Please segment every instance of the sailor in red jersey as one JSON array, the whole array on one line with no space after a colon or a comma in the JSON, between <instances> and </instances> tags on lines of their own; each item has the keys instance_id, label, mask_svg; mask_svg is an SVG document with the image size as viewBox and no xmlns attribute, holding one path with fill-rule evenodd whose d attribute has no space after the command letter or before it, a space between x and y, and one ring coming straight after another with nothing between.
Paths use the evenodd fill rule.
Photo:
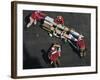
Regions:
<instances>
[{"instance_id":1,"label":"sailor in red jersey","mask_svg":"<svg viewBox=\"0 0 100 80\"><path fill-rule=\"evenodd\" d=\"M85 44L84 40L84 36L74 31L72 32L74 33L69 32L69 33L66 37L70 40L76 42L77 46L81 49L84 49L86 47Z\"/></svg>"},{"instance_id":2,"label":"sailor in red jersey","mask_svg":"<svg viewBox=\"0 0 100 80\"><path fill-rule=\"evenodd\" d=\"M29 16L30 21L27 25L27 29L28 28L34 23L35 26L37 22L38 21L42 21L40 20L44 19L45 15L46 16L43 12L39 11L33 11L30 17Z\"/></svg>"},{"instance_id":3,"label":"sailor in red jersey","mask_svg":"<svg viewBox=\"0 0 100 80\"><path fill-rule=\"evenodd\" d=\"M64 25L64 18L61 16L57 16L54 21L55 23L59 24Z\"/></svg>"},{"instance_id":4,"label":"sailor in red jersey","mask_svg":"<svg viewBox=\"0 0 100 80\"><path fill-rule=\"evenodd\" d=\"M58 25L62 27L65 27L63 26L64 24L64 18L61 16L57 16L54 20L55 24L56 22L56 27L53 32L53 35L57 37L59 37L57 32L58 28Z\"/></svg>"},{"instance_id":5,"label":"sailor in red jersey","mask_svg":"<svg viewBox=\"0 0 100 80\"><path fill-rule=\"evenodd\" d=\"M59 59L58 59L61 55L61 46L57 44L54 44L51 48L50 55L49 53L49 58L51 62L52 65L54 62L54 66L57 67L57 65L60 65Z\"/></svg>"},{"instance_id":6,"label":"sailor in red jersey","mask_svg":"<svg viewBox=\"0 0 100 80\"><path fill-rule=\"evenodd\" d=\"M84 49L86 47L84 39L79 39L77 42L77 46L79 46L79 48Z\"/></svg>"},{"instance_id":7,"label":"sailor in red jersey","mask_svg":"<svg viewBox=\"0 0 100 80\"><path fill-rule=\"evenodd\" d=\"M85 53L86 47L84 39L78 39L78 41L76 43L80 50L80 55L81 57L86 55L86 51Z\"/></svg>"}]
</instances>

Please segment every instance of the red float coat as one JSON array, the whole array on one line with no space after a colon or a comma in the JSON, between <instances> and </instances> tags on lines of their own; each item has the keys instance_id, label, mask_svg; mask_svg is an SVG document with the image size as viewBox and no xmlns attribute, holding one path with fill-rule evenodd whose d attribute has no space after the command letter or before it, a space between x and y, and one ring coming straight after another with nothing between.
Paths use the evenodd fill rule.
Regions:
<instances>
[{"instance_id":1,"label":"red float coat","mask_svg":"<svg viewBox=\"0 0 100 80\"><path fill-rule=\"evenodd\" d=\"M58 58L60 54L60 52L55 51L54 54L52 54L50 55L50 59L51 61L56 62L56 61Z\"/></svg>"},{"instance_id":2,"label":"red float coat","mask_svg":"<svg viewBox=\"0 0 100 80\"><path fill-rule=\"evenodd\" d=\"M41 12L34 11L33 13L32 11L31 17L34 19L39 21L45 17L45 14Z\"/></svg>"},{"instance_id":3,"label":"red float coat","mask_svg":"<svg viewBox=\"0 0 100 80\"><path fill-rule=\"evenodd\" d=\"M77 41L77 47L78 45L80 49L84 49L86 47L85 42L83 39Z\"/></svg>"}]
</instances>

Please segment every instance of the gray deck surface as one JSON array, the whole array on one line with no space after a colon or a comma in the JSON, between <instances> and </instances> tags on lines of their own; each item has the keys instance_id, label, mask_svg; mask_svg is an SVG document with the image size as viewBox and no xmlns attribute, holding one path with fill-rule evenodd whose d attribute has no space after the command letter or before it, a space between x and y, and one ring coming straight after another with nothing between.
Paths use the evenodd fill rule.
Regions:
<instances>
[{"instance_id":1,"label":"gray deck surface","mask_svg":"<svg viewBox=\"0 0 100 80\"><path fill-rule=\"evenodd\" d=\"M29 28L27 30L26 26L26 22L25 22L27 19L26 15L27 16L33 11L29 11L25 10L23 12L23 57L24 55L23 62L23 69L27 69L42 68L48 68L53 67L48 63L47 52L50 47L52 43L57 42L61 45L62 49L61 59L60 57L61 64L60 67L68 67L85 66L90 66L91 64L91 56L90 58L91 52L90 48L91 44L90 46L91 41L90 43L91 35L90 37L91 31L90 33L91 28L90 21L90 14L76 13L70 13L54 12L44 12L49 16L54 18L59 15L60 15L64 17L65 25L69 25L69 26L85 36L85 39L87 47L87 53L86 57L85 57L81 59L75 51L74 52L72 48L68 43L66 44L60 39L53 37L49 37L48 33L39 26L39 22L36 26L33 25Z\"/></svg>"}]
</instances>

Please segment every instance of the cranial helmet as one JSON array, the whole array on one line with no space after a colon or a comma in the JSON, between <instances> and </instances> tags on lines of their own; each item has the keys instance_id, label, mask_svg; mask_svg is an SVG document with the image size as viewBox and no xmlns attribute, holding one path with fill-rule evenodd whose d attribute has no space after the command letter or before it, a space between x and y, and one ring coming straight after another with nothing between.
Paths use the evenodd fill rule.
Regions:
<instances>
[{"instance_id":1,"label":"cranial helmet","mask_svg":"<svg viewBox=\"0 0 100 80\"><path fill-rule=\"evenodd\" d=\"M63 20L63 17L61 16L57 16L58 21L59 20Z\"/></svg>"},{"instance_id":2,"label":"cranial helmet","mask_svg":"<svg viewBox=\"0 0 100 80\"><path fill-rule=\"evenodd\" d=\"M55 20L56 23L59 24L64 24L64 18L61 16L57 16L57 18Z\"/></svg>"}]
</instances>

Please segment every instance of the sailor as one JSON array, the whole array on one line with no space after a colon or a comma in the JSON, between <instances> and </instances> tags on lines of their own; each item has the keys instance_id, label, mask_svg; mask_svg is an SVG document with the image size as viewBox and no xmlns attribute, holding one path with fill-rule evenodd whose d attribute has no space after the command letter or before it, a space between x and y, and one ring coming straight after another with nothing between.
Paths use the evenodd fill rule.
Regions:
<instances>
[{"instance_id":1,"label":"sailor","mask_svg":"<svg viewBox=\"0 0 100 80\"><path fill-rule=\"evenodd\" d=\"M59 24L64 25L64 18L61 16L57 16L54 21L55 23Z\"/></svg>"},{"instance_id":2,"label":"sailor","mask_svg":"<svg viewBox=\"0 0 100 80\"><path fill-rule=\"evenodd\" d=\"M37 21L42 21L40 20L44 19L45 15L46 16L43 12L39 11L33 11L30 17L29 16L30 21L27 25L27 29L28 28L34 23L35 26L37 23Z\"/></svg>"},{"instance_id":3,"label":"sailor","mask_svg":"<svg viewBox=\"0 0 100 80\"><path fill-rule=\"evenodd\" d=\"M55 66L60 65L59 58L61 55L61 46L60 45L55 43L51 48L49 58L51 62L52 65L54 63Z\"/></svg>"}]
</instances>

